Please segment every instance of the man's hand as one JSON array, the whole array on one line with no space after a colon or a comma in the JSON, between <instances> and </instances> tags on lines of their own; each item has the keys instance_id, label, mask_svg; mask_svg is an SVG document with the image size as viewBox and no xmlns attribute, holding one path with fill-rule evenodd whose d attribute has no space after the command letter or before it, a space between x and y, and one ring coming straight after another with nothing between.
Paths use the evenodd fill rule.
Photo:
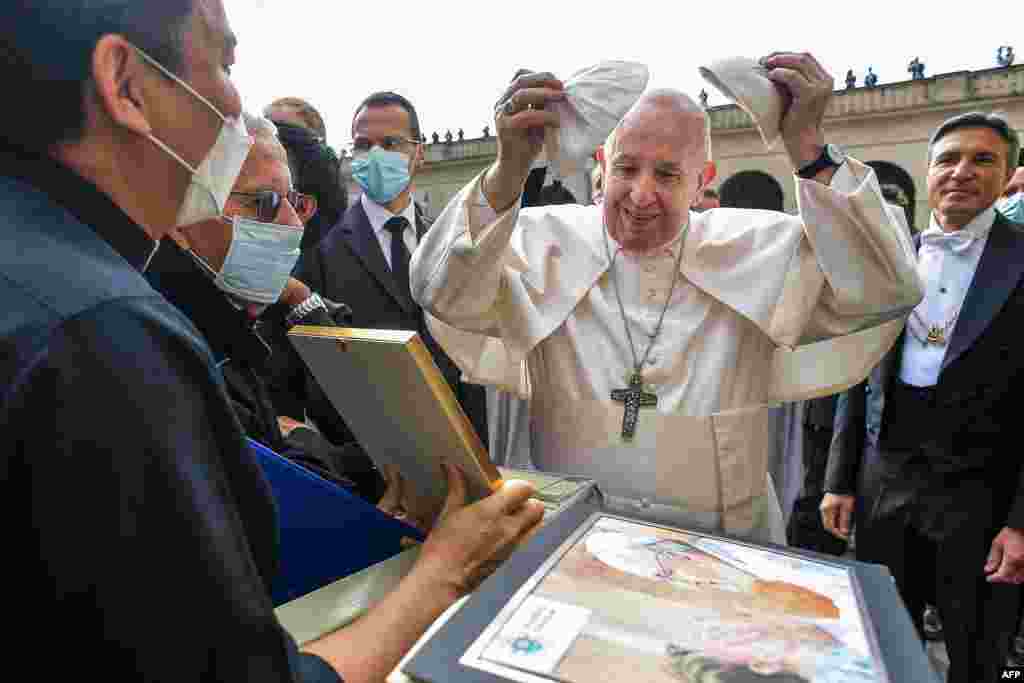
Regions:
<instances>
[{"instance_id":1,"label":"man's hand","mask_svg":"<svg viewBox=\"0 0 1024 683\"><path fill-rule=\"evenodd\" d=\"M525 73L515 79L495 105L495 121L498 143L497 161L489 170L483 183L488 202L499 212L504 210L518 199L532 163L540 153L544 141L545 127L558 127L559 121L556 113L545 110L547 103L564 99L563 84L550 73Z\"/></svg>"},{"instance_id":2,"label":"man's hand","mask_svg":"<svg viewBox=\"0 0 1024 683\"><path fill-rule=\"evenodd\" d=\"M419 560L413 572L428 576L430 584L450 597L452 601L470 592L492 573L537 526L545 510L540 502L529 499L535 489L524 481L508 481L497 492L472 505L466 506L466 485L461 473L455 466L445 465L448 479L448 498L433 530L424 543Z\"/></svg>"},{"instance_id":3,"label":"man's hand","mask_svg":"<svg viewBox=\"0 0 1024 683\"><path fill-rule=\"evenodd\" d=\"M406 500L403 479L399 470L396 465L385 465L382 471L386 484L386 490L377 505L378 509L426 533L431 530L430 520L420 518L408 512L415 507ZM403 541L403 545L408 545L416 542L409 538L409 542Z\"/></svg>"},{"instance_id":4,"label":"man's hand","mask_svg":"<svg viewBox=\"0 0 1024 683\"><path fill-rule=\"evenodd\" d=\"M540 502L527 500L534 488L524 482L508 482L498 491L479 503L466 506L466 487L461 473L454 467L446 465L449 493L437 525L424 544L415 567L383 600L355 622L303 646L303 651L319 655L348 681L383 681L432 623L459 598L477 586L537 525L544 513Z\"/></svg>"},{"instance_id":5,"label":"man's hand","mask_svg":"<svg viewBox=\"0 0 1024 683\"><path fill-rule=\"evenodd\" d=\"M769 70L768 77L784 95L788 102L781 124L781 134L792 165L797 170L818 158L825 143L822 124L827 106L833 96L834 80L812 55L805 53L800 54L775 52L759 60Z\"/></svg>"},{"instance_id":6,"label":"man's hand","mask_svg":"<svg viewBox=\"0 0 1024 683\"><path fill-rule=\"evenodd\" d=\"M988 582L1018 584L1024 582L1024 531L1008 527L1004 527L993 541L988 559L984 567Z\"/></svg>"},{"instance_id":7,"label":"man's hand","mask_svg":"<svg viewBox=\"0 0 1024 683\"><path fill-rule=\"evenodd\" d=\"M823 524L826 530L839 538L849 541L850 537L851 523L856 500L855 496L826 493L820 506Z\"/></svg>"},{"instance_id":8,"label":"man's hand","mask_svg":"<svg viewBox=\"0 0 1024 683\"><path fill-rule=\"evenodd\" d=\"M307 285L293 277L289 277L284 290L279 298L279 302L293 308L311 296L311 291Z\"/></svg>"},{"instance_id":9,"label":"man's hand","mask_svg":"<svg viewBox=\"0 0 1024 683\"><path fill-rule=\"evenodd\" d=\"M303 428L308 428L308 425L286 416L278 416L278 421L280 430L283 437L287 437L294 429L302 427Z\"/></svg>"}]
</instances>

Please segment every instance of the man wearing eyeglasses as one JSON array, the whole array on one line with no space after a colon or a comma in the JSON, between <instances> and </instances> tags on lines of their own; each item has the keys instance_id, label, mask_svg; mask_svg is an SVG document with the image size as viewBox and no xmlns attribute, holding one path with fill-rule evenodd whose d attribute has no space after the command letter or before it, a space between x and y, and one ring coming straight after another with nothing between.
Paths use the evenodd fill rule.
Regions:
<instances>
[{"instance_id":1,"label":"man wearing eyeglasses","mask_svg":"<svg viewBox=\"0 0 1024 683\"><path fill-rule=\"evenodd\" d=\"M333 445L308 426L276 412L263 377L272 350L257 318L270 303L281 301L293 311L289 322L319 325L335 325L332 313L344 310L316 297L301 283L289 276L297 257L304 223L317 211L313 198L292 190L287 156L270 121L245 115L246 128L254 137L254 145L226 202L224 216L190 226L174 228L146 271L147 280L190 319L209 342L223 375L233 407L246 434L279 453L376 502L382 492L381 479L366 456L355 444Z\"/></svg>"},{"instance_id":2,"label":"man wearing eyeglasses","mask_svg":"<svg viewBox=\"0 0 1024 683\"><path fill-rule=\"evenodd\" d=\"M424 162L419 119L411 101L393 92L378 92L367 97L357 108L352 127L354 157L351 174L364 192L316 247L303 253L294 276L326 298L347 303L353 310L352 325L358 328L417 330L480 436L488 438L484 388L461 382L459 370L437 343L428 328L421 307L412 299L409 287L409 259L429 225L412 200L414 179ZM327 399L313 401L308 410L319 428L335 443L353 439Z\"/></svg>"}]
</instances>

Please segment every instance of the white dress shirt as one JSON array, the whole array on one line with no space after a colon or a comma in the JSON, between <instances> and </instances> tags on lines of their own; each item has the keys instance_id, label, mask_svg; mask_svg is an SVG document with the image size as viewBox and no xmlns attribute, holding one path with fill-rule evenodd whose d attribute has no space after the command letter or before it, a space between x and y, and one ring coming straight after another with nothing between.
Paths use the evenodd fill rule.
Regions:
<instances>
[{"instance_id":1,"label":"white dress shirt","mask_svg":"<svg viewBox=\"0 0 1024 683\"><path fill-rule=\"evenodd\" d=\"M925 296L908 320L902 351L900 378L903 382L915 386L924 387L937 385L942 364L955 327L954 316L958 316L975 273L996 216L994 207L989 207L956 233L944 234L933 215L928 229L923 233L918 256L918 272L925 287ZM940 345L922 343L932 325L945 329L946 344Z\"/></svg>"},{"instance_id":2,"label":"white dress shirt","mask_svg":"<svg viewBox=\"0 0 1024 683\"><path fill-rule=\"evenodd\" d=\"M397 215L401 215L407 219L408 225L403 235L405 245L410 255L415 251L417 244L415 208L412 200L400 214L394 214L384 207L369 200L364 193L360 200L380 245L389 268L391 268L391 249L392 233L384 228L388 220Z\"/></svg>"}]
</instances>

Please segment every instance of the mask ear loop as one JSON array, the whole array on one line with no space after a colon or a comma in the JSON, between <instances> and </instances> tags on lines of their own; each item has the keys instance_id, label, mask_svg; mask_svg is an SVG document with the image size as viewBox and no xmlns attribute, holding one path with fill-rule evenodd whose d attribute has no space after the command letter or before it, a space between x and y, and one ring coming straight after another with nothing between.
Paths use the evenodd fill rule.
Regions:
<instances>
[{"instance_id":1,"label":"mask ear loop","mask_svg":"<svg viewBox=\"0 0 1024 683\"><path fill-rule=\"evenodd\" d=\"M178 84L213 111L222 123L226 123L227 119L208 99L197 92L193 87L171 72L169 70L138 47L133 46L143 59L160 71L166 76Z\"/></svg>"},{"instance_id":2,"label":"mask ear loop","mask_svg":"<svg viewBox=\"0 0 1024 683\"><path fill-rule=\"evenodd\" d=\"M210 109L221 120L222 124L227 124L227 119L210 101L181 79L172 73L161 64L138 47L133 46L137 52L145 61L182 87ZM146 137L163 151L174 159L190 173L190 184L197 185L203 189L217 206L217 198L211 190L201 183L195 182L199 170L187 162L178 154L162 141L150 133Z\"/></svg>"},{"instance_id":3,"label":"mask ear loop","mask_svg":"<svg viewBox=\"0 0 1024 683\"><path fill-rule=\"evenodd\" d=\"M146 135L150 141L174 159L190 173L190 184L196 185L209 195L215 206L217 206L217 199L213 192L205 184L197 182L198 170L194 168L179 155L163 142L151 134Z\"/></svg>"},{"instance_id":4,"label":"mask ear loop","mask_svg":"<svg viewBox=\"0 0 1024 683\"><path fill-rule=\"evenodd\" d=\"M202 257L198 254L190 247L187 252L192 258L194 262L202 268L211 278L216 279L220 274Z\"/></svg>"},{"instance_id":5,"label":"mask ear loop","mask_svg":"<svg viewBox=\"0 0 1024 683\"><path fill-rule=\"evenodd\" d=\"M187 252L202 269L216 281L221 276L221 272L215 269L207 262L205 258L196 253L190 246ZM218 219L232 227L232 239L227 252L225 255L224 264L228 263L233 249L237 241L235 238L235 233L237 229L235 219L231 219L219 215Z\"/></svg>"}]
</instances>

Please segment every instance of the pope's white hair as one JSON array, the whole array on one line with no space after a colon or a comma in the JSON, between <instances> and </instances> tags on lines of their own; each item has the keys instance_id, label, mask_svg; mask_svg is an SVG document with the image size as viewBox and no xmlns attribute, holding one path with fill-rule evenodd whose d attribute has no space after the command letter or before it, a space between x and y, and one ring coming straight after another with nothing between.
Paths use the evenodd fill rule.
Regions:
<instances>
[{"instance_id":1,"label":"pope's white hair","mask_svg":"<svg viewBox=\"0 0 1024 683\"><path fill-rule=\"evenodd\" d=\"M646 109L655 108L682 117L692 117L698 114L702 119L703 152L706 160L711 161L711 125L707 112L688 95L678 90L667 88L660 88L645 92L627 113L608 137L604 145L604 155L606 160L611 160L615 147L616 139L619 131L635 112Z\"/></svg>"}]
</instances>

